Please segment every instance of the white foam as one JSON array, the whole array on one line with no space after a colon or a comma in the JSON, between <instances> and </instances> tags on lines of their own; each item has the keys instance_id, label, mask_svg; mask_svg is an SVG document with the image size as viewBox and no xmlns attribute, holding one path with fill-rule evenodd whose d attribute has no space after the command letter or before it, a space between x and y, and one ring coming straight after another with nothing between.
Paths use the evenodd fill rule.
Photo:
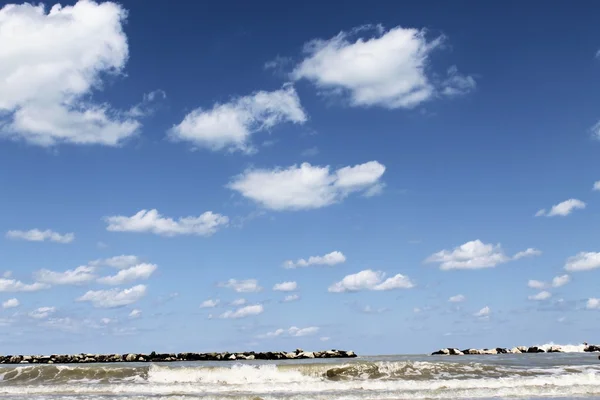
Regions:
<instances>
[{"instance_id":1,"label":"white foam","mask_svg":"<svg viewBox=\"0 0 600 400\"><path fill-rule=\"evenodd\" d=\"M537 347L544 350L544 351L548 351L551 347L559 347L563 353L583 353L585 349L586 346L582 344L576 345L569 344L565 345L557 344L556 344L552 342L544 344L535 346Z\"/></svg>"}]
</instances>

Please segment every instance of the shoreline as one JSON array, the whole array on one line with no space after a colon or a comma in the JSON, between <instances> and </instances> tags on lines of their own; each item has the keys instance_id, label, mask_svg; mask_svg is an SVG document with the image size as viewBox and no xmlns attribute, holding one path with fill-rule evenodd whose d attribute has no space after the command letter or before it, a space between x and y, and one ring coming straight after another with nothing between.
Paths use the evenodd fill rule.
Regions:
<instances>
[{"instance_id":1,"label":"shoreline","mask_svg":"<svg viewBox=\"0 0 600 400\"><path fill-rule=\"evenodd\" d=\"M89 353L71 354L35 355L0 355L0 364L70 364L93 363L127 363L174 362L197 361L233 361L256 360L287 360L310 359L354 358L358 356L352 351L339 350L335 349L315 352L297 349L293 352L277 351L273 352L245 352L195 353L191 352L179 353L160 353L152 352L148 354L142 353L107 354L93 354Z\"/></svg>"}]
</instances>

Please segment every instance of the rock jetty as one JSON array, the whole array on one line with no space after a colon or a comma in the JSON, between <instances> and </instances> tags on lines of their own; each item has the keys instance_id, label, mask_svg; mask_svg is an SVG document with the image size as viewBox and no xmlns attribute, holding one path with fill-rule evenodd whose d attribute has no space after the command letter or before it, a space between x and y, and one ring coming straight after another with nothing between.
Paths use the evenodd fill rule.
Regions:
<instances>
[{"instance_id":1,"label":"rock jetty","mask_svg":"<svg viewBox=\"0 0 600 400\"><path fill-rule=\"evenodd\" d=\"M48 355L0 355L0 364L59 364L82 363L111 363L134 362L144 363L153 362L211 361L230 361L253 360L285 360L323 358L353 358L358 356L353 351L331 350L314 352L297 349L293 352L249 352L195 353L159 353L153 352L149 354L137 353L115 354L98 354Z\"/></svg>"},{"instance_id":2,"label":"rock jetty","mask_svg":"<svg viewBox=\"0 0 600 400\"><path fill-rule=\"evenodd\" d=\"M432 355L487 355L508 354L555 353L561 353L565 351L560 346L555 345L549 347L545 350L542 348L535 346L528 347L526 346L522 346L510 348L475 349L470 348L468 349L460 350L456 348L445 348L432 353ZM583 352L600 352L600 346L584 344Z\"/></svg>"}]
</instances>

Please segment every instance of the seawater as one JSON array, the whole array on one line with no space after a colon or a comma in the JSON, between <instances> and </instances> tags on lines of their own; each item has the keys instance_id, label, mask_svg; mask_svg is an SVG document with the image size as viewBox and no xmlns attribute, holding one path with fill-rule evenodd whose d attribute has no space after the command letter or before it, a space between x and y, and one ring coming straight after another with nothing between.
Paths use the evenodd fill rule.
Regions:
<instances>
[{"instance_id":1,"label":"seawater","mask_svg":"<svg viewBox=\"0 0 600 400\"><path fill-rule=\"evenodd\" d=\"M0 366L0 398L7 399L122 400L167 399L171 400L218 399L272 400L277 399L361 399L383 400L420 399L504 399L577 398L600 399L600 362L596 353L568 353L479 356L385 356L365 357L349 360L325 360L217 362L196 362L153 364L17 365Z\"/></svg>"}]
</instances>

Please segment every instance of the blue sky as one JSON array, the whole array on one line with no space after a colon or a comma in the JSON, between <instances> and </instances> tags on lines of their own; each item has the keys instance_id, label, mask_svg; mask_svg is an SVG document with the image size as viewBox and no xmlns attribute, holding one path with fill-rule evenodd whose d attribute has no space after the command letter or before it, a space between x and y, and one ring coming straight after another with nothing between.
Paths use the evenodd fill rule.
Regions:
<instances>
[{"instance_id":1,"label":"blue sky","mask_svg":"<svg viewBox=\"0 0 600 400\"><path fill-rule=\"evenodd\" d=\"M597 241L600 133L600 64L595 2L582 2L576 9L564 1L542 9L537 4L474 2L363 5L307 2L297 6L275 2L182 3L166 8L159 2L125 1L119 4L82 1L38 6L0 2L0 232L0 301L0 353L248 350L344 348L366 354L427 352L442 347L484 347L591 341L598 323L600 255Z\"/></svg>"}]
</instances>

